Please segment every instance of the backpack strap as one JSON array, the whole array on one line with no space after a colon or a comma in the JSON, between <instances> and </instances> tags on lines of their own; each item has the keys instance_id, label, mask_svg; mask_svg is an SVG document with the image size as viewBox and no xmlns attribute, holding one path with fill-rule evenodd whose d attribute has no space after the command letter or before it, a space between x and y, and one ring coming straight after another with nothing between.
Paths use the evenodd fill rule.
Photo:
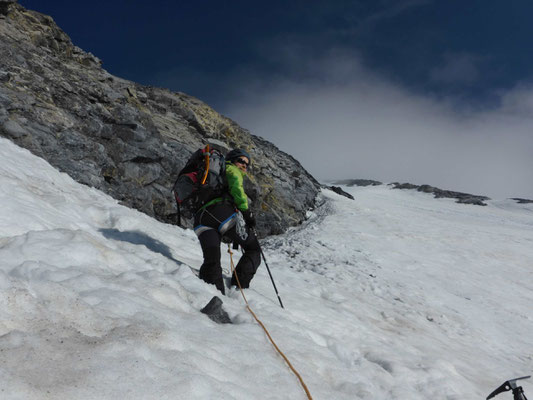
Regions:
<instances>
[{"instance_id":1,"label":"backpack strap","mask_svg":"<svg viewBox=\"0 0 533 400\"><path fill-rule=\"evenodd\" d=\"M205 166L205 172L201 182L202 185L205 184L209 171L210 158L209 160L210 153L209 144L207 144L204 150Z\"/></svg>"}]
</instances>

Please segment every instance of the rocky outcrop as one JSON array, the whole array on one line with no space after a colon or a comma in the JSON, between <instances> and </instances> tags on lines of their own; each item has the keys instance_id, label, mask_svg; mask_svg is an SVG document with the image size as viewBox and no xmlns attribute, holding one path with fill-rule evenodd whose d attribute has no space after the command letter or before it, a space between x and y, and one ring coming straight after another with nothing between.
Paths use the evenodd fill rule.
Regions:
<instances>
[{"instance_id":1,"label":"rocky outcrop","mask_svg":"<svg viewBox=\"0 0 533 400\"><path fill-rule=\"evenodd\" d=\"M485 196L475 195L460 192L456 192L448 190L444 190L428 185L416 185L408 183L392 183L393 189L415 189L420 192L429 193L433 193L435 198L452 198L457 199L456 203L477 205L482 206L486 206L485 200L490 200L490 198Z\"/></svg>"},{"instance_id":2,"label":"rocky outcrop","mask_svg":"<svg viewBox=\"0 0 533 400\"><path fill-rule=\"evenodd\" d=\"M369 186L378 186L383 184L384 183L378 181L367 179L343 179L345 180L340 180L333 182L334 184L346 186L350 187L355 186L360 186L364 187Z\"/></svg>"},{"instance_id":3,"label":"rocky outcrop","mask_svg":"<svg viewBox=\"0 0 533 400\"><path fill-rule=\"evenodd\" d=\"M396 182L389 184L393 186L393 189L417 189L421 186L409 183L400 183Z\"/></svg>"},{"instance_id":4,"label":"rocky outcrop","mask_svg":"<svg viewBox=\"0 0 533 400\"><path fill-rule=\"evenodd\" d=\"M325 186L325 188L329 189L336 193L349 199L354 200L354 197L350 194L345 191L340 187L336 186Z\"/></svg>"},{"instance_id":5,"label":"rocky outcrop","mask_svg":"<svg viewBox=\"0 0 533 400\"><path fill-rule=\"evenodd\" d=\"M258 216L258 228L262 234L276 234L302 221L320 189L318 182L293 158L265 140L255 136L193 97L159 88L144 86L113 76L104 70L99 59L75 46L64 32L56 25L51 17L25 9L14 1L0 0L0 134L46 160L81 183L100 189L127 205L165 222L173 222L176 210L170 190L177 174L192 152L212 139L230 148L243 147L253 156L250 180L246 184L253 201L253 208Z\"/></svg>"},{"instance_id":6,"label":"rocky outcrop","mask_svg":"<svg viewBox=\"0 0 533 400\"><path fill-rule=\"evenodd\" d=\"M519 204L533 204L533 200L521 198L512 198L512 200L514 200Z\"/></svg>"},{"instance_id":7,"label":"rocky outcrop","mask_svg":"<svg viewBox=\"0 0 533 400\"><path fill-rule=\"evenodd\" d=\"M395 189L413 189L422 192L434 194L434 198L453 198L457 199L457 203L478 205L482 206L486 206L485 200L489 200L491 199L485 196L473 195L465 193L444 190L428 185L417 185L409 183L399 183L395 182L390 184ZM383 184L378 181L366 179L346 179L337 181L333 183L345 186L364 186L362 187L371 186L378 186Z\"/></svg>"}]
</instances>

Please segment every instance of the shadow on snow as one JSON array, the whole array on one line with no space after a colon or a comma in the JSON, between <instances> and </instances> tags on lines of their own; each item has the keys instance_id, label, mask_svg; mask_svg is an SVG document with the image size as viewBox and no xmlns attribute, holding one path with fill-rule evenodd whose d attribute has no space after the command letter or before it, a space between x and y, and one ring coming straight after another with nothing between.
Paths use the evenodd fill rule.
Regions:
<instances>
[{"instance_id":1,"label":"shadow on snow","mask_svg":"<svg viewBox=\"0 0 533 400\"><path fill-rule=\"evenodd\" d=\"M100 229L99 231L108 239L110 239L122 241L137 245L143 245L153 252L158 253L180 265L184 265L184 263L174 258L168 246L161 242L140 231L125 231L123 232L116 229Z\"/></svg>"}]
</instances>

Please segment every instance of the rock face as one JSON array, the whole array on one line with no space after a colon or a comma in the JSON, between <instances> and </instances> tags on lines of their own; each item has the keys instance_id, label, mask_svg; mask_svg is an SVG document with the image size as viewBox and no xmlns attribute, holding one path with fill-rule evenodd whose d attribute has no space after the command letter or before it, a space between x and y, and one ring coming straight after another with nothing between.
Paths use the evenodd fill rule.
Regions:
<instances>
[{"instance_id":1,"label":"rock face","mask_svg":"<svg viewBox=\"0 0 533 400\"><path fill-rule=\"evenodd\" d=\"M288 226L301 223L321 187L296 160L267 141L255 136L193 97L163 89L144 86L113 76L104 70L99 59L73 45L70 39L54 22L51 17L25 9L14 1L0 0L0 134L44 159L79 182L100 189L128 206L135 208L164 222L173 223L176 211L171 189L177 174L191 154L210 140L222 142L229 148L242 147L252 155L252 166L247 186L258 221L258 229L262 235L282 233Z\"/></svg>"}]
</instances>

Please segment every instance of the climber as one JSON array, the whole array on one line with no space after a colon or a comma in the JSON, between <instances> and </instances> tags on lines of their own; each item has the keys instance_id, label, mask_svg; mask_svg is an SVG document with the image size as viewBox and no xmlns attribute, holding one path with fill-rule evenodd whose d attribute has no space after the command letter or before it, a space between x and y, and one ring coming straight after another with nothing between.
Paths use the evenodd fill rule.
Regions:
<instances>
[{"instance_id":1,"label":"climber","mask_svg":"<svg viewBox=\"0 0 533 400\"><path fill-rule=\"evenodd\" d=\"M261 261L260 246L254 230L256 223L254 216L250 209L248 199L243 186L243 180L246 175L251 159L249 153L242 149L234 149L227 154L225 176L227 184L224 194L208 202L196 212L194 220L194 230L197 235L201 245L204 260L200 270L199 277L206 282L215 285L218 290L225 294L225 290L220 258L221 254L220 246L222 241L242 246L243 254L236 267L236 272L241 288L248 288L253 277ZM231 286L238 286L236 278L232 275Z\"/></svg>"}]
</instances>

